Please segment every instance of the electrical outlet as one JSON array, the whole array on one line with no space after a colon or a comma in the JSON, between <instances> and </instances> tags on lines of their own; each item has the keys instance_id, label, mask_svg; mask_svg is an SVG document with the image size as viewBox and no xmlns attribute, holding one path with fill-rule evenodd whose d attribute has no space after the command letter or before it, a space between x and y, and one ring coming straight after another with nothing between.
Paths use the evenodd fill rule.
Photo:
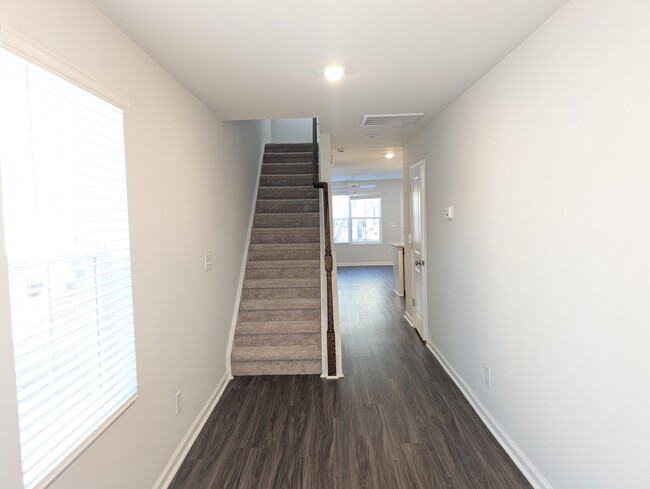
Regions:
<instances>
[{"instance_id":1,"label":"electrical outlet","mask_svg":"<svg viewBox=\"0 0 650 489\"><path fill-rule=\"evenodd\" d=\"M175 398L176 402L176 414L179 415L182 409L182 397L180 389L176 394Z\"/></svg>"},{"instance_id":2,"label":"electrical outlet","mask_svg":"<svg viewBox=\"0 0 650 489\"><path fill-rule=\"evenodd\" d=\"M489 387L491 384L491 371L489 366L487 365L485 365L485 384Z\"/></svg>"}]
</instances>

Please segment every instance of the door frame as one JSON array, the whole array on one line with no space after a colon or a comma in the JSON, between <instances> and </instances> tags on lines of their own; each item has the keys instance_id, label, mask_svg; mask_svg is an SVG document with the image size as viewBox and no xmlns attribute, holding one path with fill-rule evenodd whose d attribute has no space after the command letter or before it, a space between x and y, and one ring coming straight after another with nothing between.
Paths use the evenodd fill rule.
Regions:
<instances>
[{"instance_id":1,"label":"door frame","mask_svg":"<svg viewBox=\"0 0 650 489\"><path fill-rule=\"evenodd\" d=\"M421 226L421 258L425 263L422 272L422 308L421 313L423 325L423 329L422 340L427 344L429 339L428 328L428 317L427 272L429 263L427 253L426 210L426 168L425 159L421 159L415 163L409 165L409 213L410 211L409 219L410 229L409 238L412 236L413 220L413 204L411 196L411 170L421 164L420 204ZM409 239L412 291L412 299L414 299L415 283L415 262L412 245L412 239ZM415 323L412 325L415 330ZM415 322L415 316L412 320Z\"/></svg>"}]
</instances>

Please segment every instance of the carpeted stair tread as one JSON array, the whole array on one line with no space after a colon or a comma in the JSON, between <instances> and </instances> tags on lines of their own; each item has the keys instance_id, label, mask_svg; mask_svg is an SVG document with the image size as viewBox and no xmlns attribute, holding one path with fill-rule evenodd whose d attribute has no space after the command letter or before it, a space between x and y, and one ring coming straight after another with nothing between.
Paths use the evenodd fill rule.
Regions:
<instances>
[{"instance_id":1,"label":"carpeted stair tread","mask_svg":"<svg viewBox=\"0 0 650 489\"><path fill-rule=\"evenodd\" d=\"M260 261L276 261L299 260L314 260L319 259L320 252L318 249L300 248L294 248L292 249L260 250L250 250L248 256L249 262Z\"/></svg>"},{"instance_id":2,"label":"carpeted stair tread","mask_svg":"<svg viewBox=\"0 0 650 489\"><path fill-rule=\"evenodd\" d=\"M267 334L257 334L235 335L234 342L235 347L270 346L274 346L279 347L283 346L320 345L322 341L320 333L296 333L286 334L271 333Z\"/></svg>"},{"instance_id":3,"label":"carpeted stair tread","mask_svg":"<svg viewBox=\"0 0 650 489\"><path fill-rule=\"evenodd\" d=\"M247 268L245 274L246 279L272 279L277 278L281 279L296 278L311 278L315 276L319 276L319 270L313 268L297 267L292 268Z\"/></svg>"},{"instance_id":4,"label":"carpeted stair tread","mask_svg":"<svg viewBox=\"0 0 650 489\"><path fill-rule=\"evenodd\" d=\"M271 260L269 261L255 261L247 263L247 269L258 269L262 268L266 269L279 268L313 268L320 269L320 260Z\"/></svg>"},{"instance_id":5,"label":"carpeted stair tread","mask_svg":"<svg viewBox=\"0 0 650 489\"><path fill-rule=\"evenodd\" d=\"M242 300L265 299L271 299L275 300L280 299L321 299L320 288L318 287L285 287L283 288L244 288L242 291Z\"/></svg>"},{"instance_id":6,"label":"carpeted stair tread","mask_svg":"<svg viewBox=\"0 0 650 489\"><path fill-rule=\"evenodd\" d=\"M257 196L258 200L275 199L319 199L319 190L314 188L311 182L307 185L297 186L275 186L259 187Z\"/></svg>"},{"instance_id":7,"label":"carpeted stair tread","mask_svg":"<svg viewBox=\"0 0 650 489\"><path fill-rule=\"evenodd\" d=\"M281 174L285 175L290 174L312 174L313 166L311 162L278 162L270 163L271 162L262 164L262 175Z\"/></svg>"},{"instance_id":8,"label":"carpeted stair tread","mask_svg":"<svg viewBox=\"0 0 650 489\"><path fill-rule=\"evenodd\" d=\"M263 251L265 250L269 251L274 250L280 250L307 249L313 249L320 250L320 243L253 243L249 245L249 250Z\"/></svg>"},{"instance_id":9,"label":"carpeted stair tread","mask_svg":"<svg viewBox=\"0 0 650 489\"><path fill-rule=\"evenodd\" d=\"M300 152L311 153L313 150L313 143L268 143L265 147L265 153L295 153Z\"/></svg>"},{"instance_id":10,"label":"carpeted stair tread","mask_svg":"<svg viewBox=\"0 0 650 489\"><path fill-rule=\"evenodd\" d=\"M320 202L316 197L311 199L258 199L256 203L256 213L292 213L315 212L319 212Z\"/></svg>"},{"instance_id":11,"label":"carpeted stair tread","mask_svg":"<svg viewBox=\"0 0 650 489\"><path fill-rule=\"evenodd\" d=\"M277 227L281 228L302 227L319 227L320 223L320 216L318 212L305 212L292 214L280 213L263 213L254 215L253 224L254 229L261 228L273 228Z\"/></svg>"},{"instance_id":12,"label":"carpeted stair tread","mask_svg":"<svg viewBox=\"0 0 650 489\"><path fill-rule=\"evenodd\" d=\"M321 359L317 360L283 361L264 361L258 362L254 361L248 362L232 362L232 375L239 376L280 375L320 375L322 370Z\"/></svg>"},{"instance_id":13,"label":"carpeted stair tread","mask_svg":"<svg viewBox=\"0 0 650 489\"><path fill-rule=\"evenodd\" d=\"M243 289L261 289L284 288L307 288L320 287L320 278L273 278L269 279L248 279L244 281Z\"/></svg>"},{"instance_id":14,"label":"carpeted stair tread","mask_svg":"<svg viewBox=\"0 0 650 489\"><path fill-rule=\"evenodd\" d=\"M239 310L239 321L244 322L269 321L288 321L319 320L321 317L321 313L320 309L278 309L274 310Z\"/></svg>"},{"instance_id":15,"label":"carpeted stair tread","mask_svg":"<svg viewBox=\"0 0 650 489\"><path fill-rule=\"evenodd\" d=\"M313 183L313 178L312 174L271 175L267 174L262 174L260 177L260 187L274 187L279 186L283 187L288 186L308 186Z\"/></svg>"},{"instance_id":16,"label":"carpeted stair tread","mask_svg":"<svg viewBox=\"0 0 650 489\"><path fill-rule=\"evenodd\" d=\"M231 359L235 361L271 361L304 360L320 360L321 356L321 345L313 345L269 346L259 345L261 346L240 347L233 351Z\"/></svg>"},{"instance_id":17,"label":"carpeted stair tread","mask_svg":"<svg viewBox=\"0 0 650 489\"><path fill-rule=\"evenodd\" d=\"M291 334L320 333L321 327L320 321L306 321L262 321L240 322L237 326L236 331L236 335L240 335L273 334Z\"/></svg>"},{"instance_id":18,"label":"carpeted stair tread","mask_svg":"<svg viewBox=\"0 0 650 489\"><path fill-rule=\"evenodd\" d=\"M240 306L240 311L262 311L285 310L303 310L320 309L321 302L319 298L298 298L296 299L258 299L242 300Z\"/></svg>"},{"instance_id":19,"label":"carpeted stair tread","mask_svg":"<svg viewBox=\"0 0 650 489\"><path fill-rule=\"evenodd\" d=\"M282 244L250 244L248 259L250 263L262 261L280 261L284 262L295 261L301 262L307 260L311 261L320 259L320 249L318 243L286 243Z\"/></svg>"},{"instance_id":20,"label":"carpeted stair tread","mask_svg":"<svg viewBox=\"0 0 650 489\"><path fill-rule=\"evenodd\" d=\"M320 243L320 227L311 227L307 228L301 227L293 228L254 228L251 237L251 244L272 244L295 243Z\"/></svg>"},{"instance_id":21,"label":"carpeted stair tread","mask_svg":"<svg viewBox=\"0 0 650 489\"><path fill-rule=\"evenodd\" d=\"M276 153L270 154L268 153L264 155L263 160L263 164L270 163L308 163L312 165L311 161L313 157L312 152L301 152L299 153Z\"/></svg>"}]
</instances>

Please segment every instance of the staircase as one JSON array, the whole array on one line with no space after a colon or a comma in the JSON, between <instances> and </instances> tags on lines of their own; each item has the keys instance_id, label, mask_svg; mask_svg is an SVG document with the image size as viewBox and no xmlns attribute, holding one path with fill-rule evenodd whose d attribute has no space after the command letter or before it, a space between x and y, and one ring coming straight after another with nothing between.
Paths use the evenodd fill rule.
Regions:
<instances>
[{"instance_id":1,"label":"staircase","mask_svg":"<svg viewBox=\"0 0 650 489\"><path fill-rule=\"evenodd\" d=\"M322 373L321 356L320 227L319 192L313 187L312 166L312 144L267 144L265 149L243 287L231 359L233 376L250 375L317 374Z\"/></svg>"}]
</instances>

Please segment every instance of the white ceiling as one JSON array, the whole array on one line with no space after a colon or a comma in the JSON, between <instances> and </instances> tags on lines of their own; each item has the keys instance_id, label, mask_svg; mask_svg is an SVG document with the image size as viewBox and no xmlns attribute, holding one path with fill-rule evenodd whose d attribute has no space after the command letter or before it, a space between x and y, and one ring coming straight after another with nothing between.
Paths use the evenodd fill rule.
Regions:
<instances>
[{"instance_id":1,"label":"white ceiling","mask_svg":"<svg viewBox=\"0 0 650 489\"><path fill-rule=\"evenodd\" d=\"M225 120L319 117L322 132L331 134L333 148L344 147L347 153L335 154L335 177L349 164L361 175L386 163L380 159L388 148L398 149L473 83L504 57L568 0L322 0L90 0L165 68ZM366 128L359 125L362 114L408 113L425 112L425 118L415 126ZM347 70L344 79L335 84L324 81L321 71L328 64L341 64ZM370 141L363 136L375 132L380 138Z\"/></svg>"}]
</instances>

